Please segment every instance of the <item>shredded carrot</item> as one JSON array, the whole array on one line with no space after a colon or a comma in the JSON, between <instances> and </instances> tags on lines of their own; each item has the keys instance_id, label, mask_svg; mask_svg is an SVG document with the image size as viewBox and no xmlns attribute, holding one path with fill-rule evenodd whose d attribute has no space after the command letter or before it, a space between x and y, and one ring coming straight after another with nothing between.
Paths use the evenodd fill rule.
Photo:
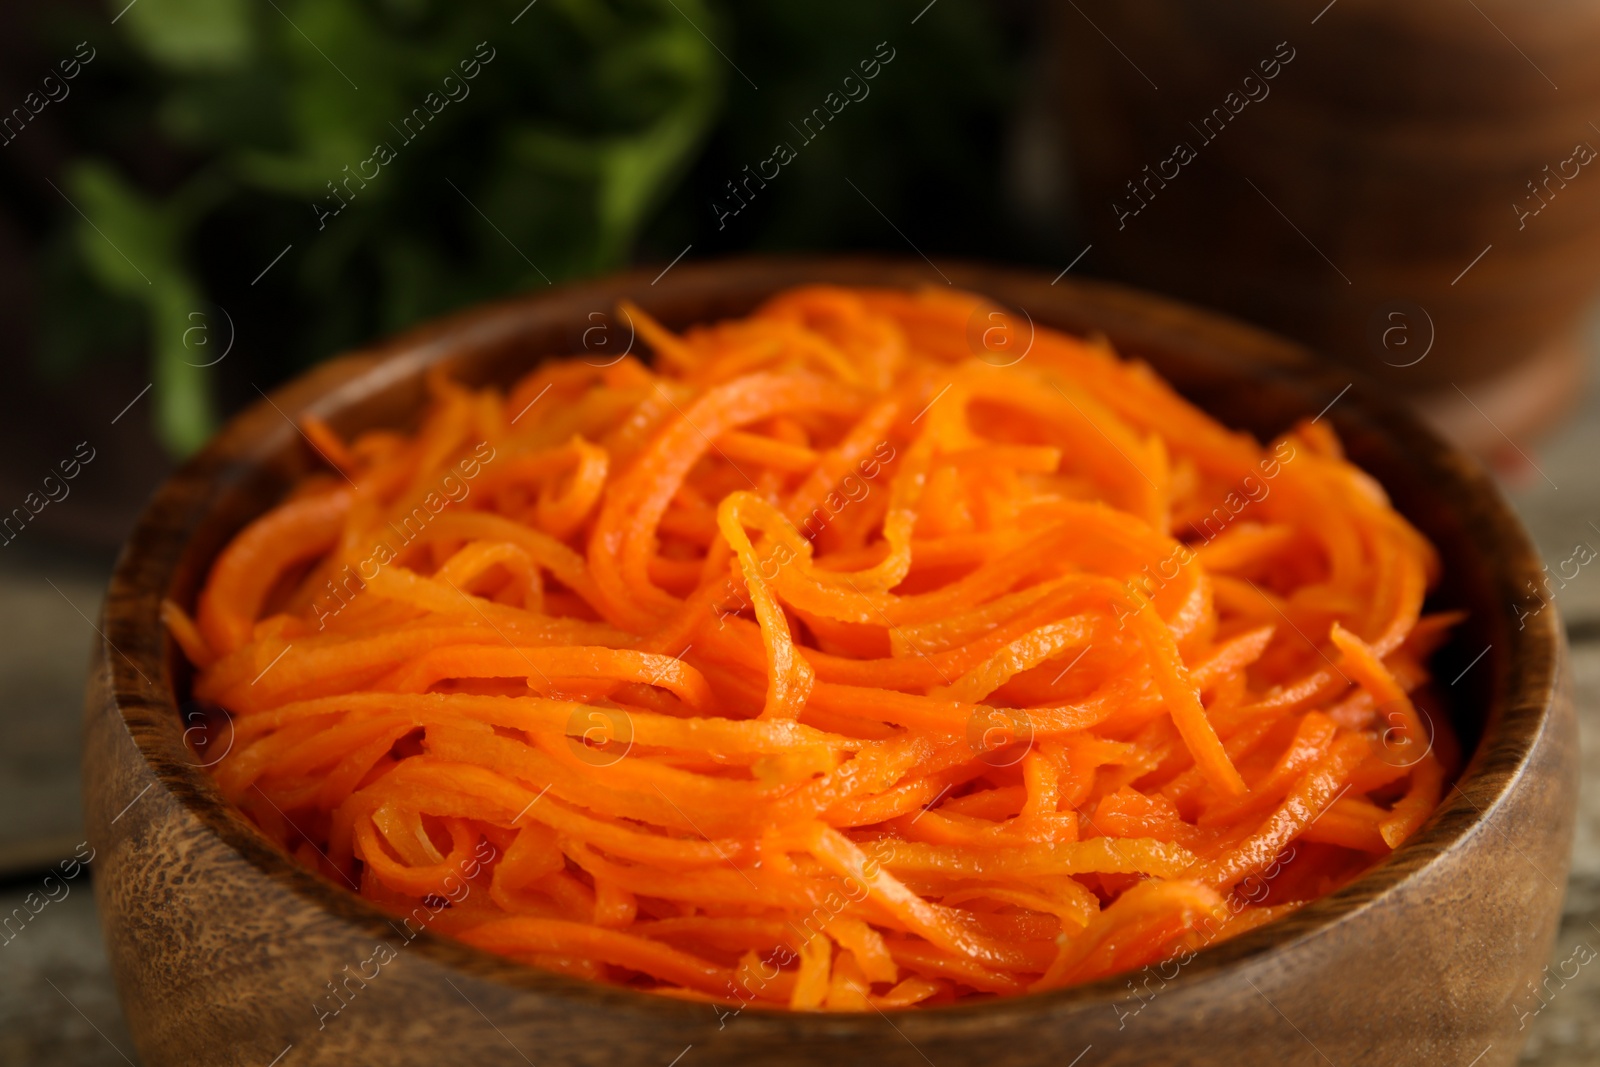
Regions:
<instances>
[{"instance_id":1,"label":"shredded carrot","mask_svg":"<svg viewBox=\"0 0 1600 1067\"><path fill-rule=\"evenodd\" d=\"M673 331L633 305L622 308L656 362L547 361L503 394L427 375L432 399L414 436L372 431L347 442L321 419L303 425L325 469L236 536L215 561L191 615L168 601L161 618L197 671L192 694L233 716L233 744L212 769L222 790L294 857L407 920L540 967L720 1005L849 1011L896 1008L1052 988L1176 958L1260 925L1339 887L1418 831L1436 805L1458 758L1425 664L1456 616L1421 616L1439 568L1434 551L1352 464L1328 424L1298 426L1266 446L1225 428L1108 346L1039 328L1026 357L1002 367L976 357L967 323L1005 315L971 294L812 287L782 292L746 318Z\"/></svg>"}]
</instances>

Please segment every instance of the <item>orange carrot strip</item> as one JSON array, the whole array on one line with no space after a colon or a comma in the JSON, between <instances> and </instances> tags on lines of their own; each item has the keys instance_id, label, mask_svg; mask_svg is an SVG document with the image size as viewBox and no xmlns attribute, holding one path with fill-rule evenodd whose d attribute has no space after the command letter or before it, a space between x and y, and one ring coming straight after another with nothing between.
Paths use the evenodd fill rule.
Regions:
<instances>
[{"instance_id":1,"label":"orange carrot strip","mask_svg":"<svg viewBox=\"0 0 1600 1067\"><path fill-rule=\"evenodd\" d=\"M1461 759L1426 668L1461 615L1420 615L1441 560L1323 423L1306 423L1264 445L1213 420L1136 359L1032 323L970 292L807 285L774 295L745 317L671 330L631 302L618 308L654 360L546 359L504 392L453 381L446 361L430 367L414 433L377 428L345 441L315 416L301 425L326 462L223 546L192 603L162 602L161 620L194 671L191 697L222 706L206 751L218 788L297 862L437 931L550 971L718 1005L858 1012L1020 994L1150 965L1269 923L1377 861L1424 826ZM1025 350L1028 358L1000 369L991 357Z\"/></svg>"}]
</instances>

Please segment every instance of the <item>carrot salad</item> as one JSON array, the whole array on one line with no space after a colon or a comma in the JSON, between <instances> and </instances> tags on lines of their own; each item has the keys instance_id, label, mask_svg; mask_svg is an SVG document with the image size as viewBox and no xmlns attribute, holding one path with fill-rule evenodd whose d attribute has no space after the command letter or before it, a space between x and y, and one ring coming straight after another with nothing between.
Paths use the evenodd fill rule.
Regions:
<instances>
[{"instance_id":1,"label":"carrot salad","mask_svg":"<svg viewBox=\"0 0 1600 1067\"><path fill-rule=\"evenodd\" d=\"M1037 991L1176 960L1283 915L1349 881L1415 833L1437 804L1456 757L1425 664L1457 617L1421 613L1439 568L1434 550L1344 453L1326 419L1302 423L1264 447L1191 406L1145 364L1011 315L974 294L807 286L776 295L747 317L672 332L632 305L618 309L652 358L582 356L544 362L507 391L469 388L436 369L416 432L367 431L347 441L312 416L300 424L322 467L232 540L215 562L191 616L169 601L163 619L195 670L192 695L225 721L205 758L224 794L300 862L391 911L398 938L429 930L554 971L717 1004L862 1011Z\"/></svg>"}]
</instances>

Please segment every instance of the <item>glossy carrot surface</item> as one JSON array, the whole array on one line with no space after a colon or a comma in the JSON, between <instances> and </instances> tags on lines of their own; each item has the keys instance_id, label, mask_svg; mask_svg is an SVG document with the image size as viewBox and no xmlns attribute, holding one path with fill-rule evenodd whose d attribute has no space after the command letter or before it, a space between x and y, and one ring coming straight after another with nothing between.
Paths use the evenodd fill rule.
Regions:
<instances>
[{"instance_id":1,"label":"glossy carrot surface","mask_svg":"<svg viewBox=\"0 0 1600 1067\"><path fill-rule=\"evenodd\" d=\"M304 428L326 467L235 537L215 562L192 615L165 603L168 630L196 667L194 697L226 709L232 738L212 768L224 793L298 860L402 917L407 937L425 928L562 973L723 1004L866 1011L1047 989L1177 959L1293 910L1353 878L1416 832L1436 805L1457 756L1425 664L1455 618L1420 616L1437 557L1321 422L1301 424L1267 445L1217 424L1142 365L1095 343L1019 322L970 293L817 287L782 292L747 317L673 333L630 305L622 308L656 359L552 359L501 394L430 374L431 402L413 436L375 430L348 441L314 418ZM1032 334L1022 359L994 359L994 329Z\"/></svg>"}]
</instances>

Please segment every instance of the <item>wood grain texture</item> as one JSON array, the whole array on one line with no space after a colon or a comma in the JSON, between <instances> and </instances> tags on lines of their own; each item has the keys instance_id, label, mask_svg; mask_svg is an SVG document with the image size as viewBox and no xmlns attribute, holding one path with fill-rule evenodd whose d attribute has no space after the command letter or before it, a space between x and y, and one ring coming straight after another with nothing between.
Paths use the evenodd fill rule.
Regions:
<instances>
[{"instance_id":1,"label":"wood grain texture","mask_svg":"<svg viewBox=\"0 0 1600 1067\"><path fill-rule=\"evenodd\" d=\"M506 381L547 355L577 352L582 331L625 296L672 326L745 312L770 292L805 281L904 285L939 284L920 261L855 259L755 259L679 265L654 284L647 272L586 283L470 312L321 368L243 413L159 492L125 548L110 588L88 699L85 786L90 839L97 850L95 888L129 1029L146 1064L320 1064L385 1063L669 1064L690 1045L681 1067L751 1063L1127 1065L1158 1062L1370 1065L1512 1063L1519 1044L1515 999L1548 958L1565 878L1578 770L1560 627L1552 609L1517 624L1514 605L1540 566L1527 537L1485 474L1360 383L1328 411L1354 459L1383 481L1398 505L1441 549L1447 578L1435 606L1464 606L1472 616L1434 666L1455 697L1453 714L1472 760L1436 815L1408 844L1353 884L1281 921L1203 952L1155 996L1138 1001L1120 978L1040 995L893 1014L799 1014L753 1009L719 1020L717 1009L546 974L425 933L410 942L366 901L292 863L224 802L184 741L180 705L189 677L156 619L161 596L191 602L209 561L235 530L275 501L315 458L287 417L313 410L347 435L374 426L405 426L422 403L421 370L445 359L468 381ZM1249 327L1127 290L994 268L945 265L953 283L1027 310L1036 322L1075 331L1101 331L1225 422L1267 437L1324 407L1350 380L1287 343ZM320 1025L314 1003L383 941L399 956Z\"/></svg>"},{"instance_id":2,"label":"wood grain texture","mask_svg":"<svg viewBox=\"0 0 1600 1067\"><path fill-rule=\"evenodd\" d=\"M1174 0L1081 0L1057 6L1064 110L1080 209L1097 267L1152 288L1248 316L1412 394L1441 393L1455 401L1454 381L1472 393L1522 360L1544 355L1576 365L1569 341L1600 286L1600 175L1593 164L1563 164L1581 143L1600 149L1599 7L1576 0L1529 4L1518 0L1339 0L1290 5L1258 0L1211 6ZM1383 311L1399 300L1425 309L1432 322L1410 313L1410 348L1382 348ZM1570 398L1570 375L1556 368L1543 400ZM1191 146L1195 159L1161 168L1180 143ZM1425 329L1436 341L1431 357L1415 363ZM1522 423L1544 410L1530 402Z\"/></svg>"}]
</instances>

